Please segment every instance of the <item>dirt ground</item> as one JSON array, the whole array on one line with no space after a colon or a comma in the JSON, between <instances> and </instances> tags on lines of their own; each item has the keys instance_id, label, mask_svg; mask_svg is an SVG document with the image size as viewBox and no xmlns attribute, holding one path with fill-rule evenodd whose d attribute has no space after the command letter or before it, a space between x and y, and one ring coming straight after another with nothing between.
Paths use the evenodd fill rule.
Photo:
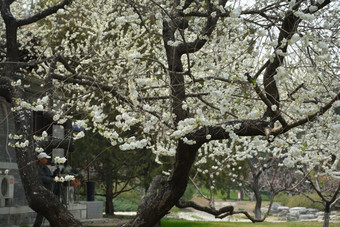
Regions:
<instances>
[{"instance_id":1,"label":"dirt ground","mask_svg":"<svg viewBox=\"0 0 340 227\"><path fill-rule=\"evenodd\" d=\"M199 221L249 221L242 215L236 215L224 218L225 219L217 219L212 215L192 209L186 209L175 212L171 213L165 217L168 218L172 218ZM117 217L97 219L93 220L89 220L84 222L84 226L119 226L129 221L133 216L135 212L117 212ZM245 210L252 215L254 210L255 202L245 201L225 201L216 199L218 200L215 201L216 209L222 208L221 207L230 205L234 206L234 210ZM208 205L208 201L203 198L194 198L195 202L201 205ZM270 216L266 220L275 222L280 220L275 217ZM262 207L268 206L268 202L263 202Z\"/></svg>"},{"instance_id":2,"label":"dirt ground","mask_svg":"<svg viewBox=\"0 0 340 227\"><path fill-rule=\"evenodd\" d=\"M227 201L219 199L217 199L216 198L215 203L217 209L223 207L221 206L233 205L235 211L240 210L246 210L248 213L253 214L253 212L255 205L255 201ZM192 200L201 205L203 205L208 206L208 202L206 199L199 197L197 197ZM262 202L262 207L269 205L269 202L265 202Z\"/></svg>"}]
</instances>

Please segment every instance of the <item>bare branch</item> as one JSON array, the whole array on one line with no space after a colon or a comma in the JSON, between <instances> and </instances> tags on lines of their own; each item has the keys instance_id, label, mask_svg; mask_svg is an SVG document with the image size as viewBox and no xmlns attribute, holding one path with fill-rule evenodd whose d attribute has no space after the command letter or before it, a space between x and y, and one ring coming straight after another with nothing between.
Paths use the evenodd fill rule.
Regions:
<instances>
[{"instance_id":1,"label":"bare branch","mask_svg":"<svg viewBox=\"0 0 340 227\"><path fill-rule=\"evenodd\" d=\"M41 12L36 14L31 17L24 19L18 20L18 26L21 26L31 24L36 22L47 17L55 13L60 9L62 9L67 5L68 5L73 1L71 0L65 0L60 3L52 7L50 7Z\"/></svg>"},{"instance_id":2,"label":"bare branch","mask_svg":"<svg viewBox=\"0 0 340 227\"><path fill-rule=\"evenodd\" d=\"M216 217L220 216L219 215L227 213L228 215L233 214L234 208L233 206L226 206L219 209L218 210L212 207L210 207L202 206L192 201L187 201L179 200L176 204L177 207L180 208L186 208L190 207L195 209L201 211L214 215Z\"/></svg>"}]
</instances>

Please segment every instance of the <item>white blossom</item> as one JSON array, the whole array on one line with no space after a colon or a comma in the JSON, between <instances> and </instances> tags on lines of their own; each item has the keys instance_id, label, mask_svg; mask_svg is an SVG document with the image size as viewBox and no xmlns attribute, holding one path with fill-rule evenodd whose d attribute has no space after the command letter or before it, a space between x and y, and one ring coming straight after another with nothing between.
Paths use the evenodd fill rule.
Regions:
<instances>
[{"instance_id":1,"label":"white blossom","mask_svg":"<svg viewBox=\"0 0 340 227\"><path fill-rule=\"evenodd\" d=\"M63 164L68 160L64 157L61 157L58 156L54 157L54 160L56 164Z\"/></svg>"},{"instance_id":2,"label":"white blossom","mask_svg":"<svg viewBox=\"0 0 340 227\"><path fill-rule=\"evenodd\" d=\"M76 140L83 138L85 135L86 134L82 131L81 131L77 133L74 133L73 139Z\"/></svg>"}]
</instances>

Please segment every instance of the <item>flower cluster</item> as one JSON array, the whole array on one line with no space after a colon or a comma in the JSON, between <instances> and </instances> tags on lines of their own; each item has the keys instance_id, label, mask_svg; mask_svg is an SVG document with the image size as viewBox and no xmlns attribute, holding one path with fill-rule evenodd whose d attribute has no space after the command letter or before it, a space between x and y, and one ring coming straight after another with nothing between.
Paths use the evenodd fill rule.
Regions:
<instances>
[{"instance_id":1,"label":"flower cluster","mask_svg":"<svg viewBox=\"0 0 340 227\"><path fill-rule=\"evenodd\" d=\"M58 156L54 157L54 160L56 164L63 164L68 160L64 157L61 157Z\"/></svg>"},{"instance_id":2,"label":"flower cluster","mask_svg":"<svg viewBox=\"0 0 340 227\"><path fill-rule=\"evenodd\" d=\"M75 177L72 175L67 175L65 176L56 176L54 179L55 182L60 182L71 181L75 180Z\"/></svg>"}]
</instances>

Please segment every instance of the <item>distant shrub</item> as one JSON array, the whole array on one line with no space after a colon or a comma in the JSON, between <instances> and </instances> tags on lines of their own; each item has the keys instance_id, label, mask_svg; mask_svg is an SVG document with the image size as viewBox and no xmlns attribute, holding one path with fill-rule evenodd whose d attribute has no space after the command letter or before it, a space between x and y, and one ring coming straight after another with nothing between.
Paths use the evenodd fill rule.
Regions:
<instances>
[{"instance_id":1,"label":"distant shrub","mask_svg":"<svg viewBox=\"0 0 340 227\"><path fill-rule=\"evenodd\" d=\"M127 199L125 198L116 198L113 200L114 206L115 211L136 211L138 207L139 199L138 201L134 200Z\"/></svg>"},{"instance_id":2,"label":"distant shrub","mask_svg":"<svg viewBox=\"0 0 340 227\"><path fill-rule=\"evenodd\" d=\"M136 190L132 190L130 191L119 194L115 199L114 197L113 202L115 211L136 211L140 202L141 197Z\"/></svg>"},{"instance_id":3,"label":"distant shrub","mask_svg":"<svg viewBox=\"0 0 340 227\"><path fill-rule=\"evenodd\" d=\"M287 205L289 207L298 207L315 208L321 210L325 209L324 208L323 204L316 202L311 201L310 199L305 196L300 194L301 195L297 195L290 197L289 201ZM311 193L307 195L315 201L320 201L320 199L317 193Z\"/></svg>"},{"instance_id":4,"label":"distant shrub","mask_svg":"<svg viewBox=\"0 0 340 227\"><path fill-rule=\"evenodd\" d=\"M280 193L274 197L274 202L275 202L283 206L287 206L289 201L291 197L286 193Z\"/></svg>"},{"instance_id":5,"label":"distant shrub","mask_svg":"<svg viewBox=\"0 0 340 227\"><path fill-rule=\"evenodd\" d=\"M315 202L312 201L305 196L301 194L297 195L291 196L286 193L281 193L274 197L274 202L276 202L283 206L294 207L298 207L315 208L321 210L325 209L324 208L324 207L321 203ZM315 201L320 201L320 199L317 193L308 193L310 194L306 194Z\"/></svg>"},{"instance_id":6,"label":"distant shrub","mask_svg":"<svg viewBox=\"0 0 340 227\"><path fill-rule=\"evenodd\" d=\"M191 200L196 192L196 191L195 187L191 184L188 184L184 193L182 197L181 198L182 200L189 201Z\"/></svg>"}]
</instances>

